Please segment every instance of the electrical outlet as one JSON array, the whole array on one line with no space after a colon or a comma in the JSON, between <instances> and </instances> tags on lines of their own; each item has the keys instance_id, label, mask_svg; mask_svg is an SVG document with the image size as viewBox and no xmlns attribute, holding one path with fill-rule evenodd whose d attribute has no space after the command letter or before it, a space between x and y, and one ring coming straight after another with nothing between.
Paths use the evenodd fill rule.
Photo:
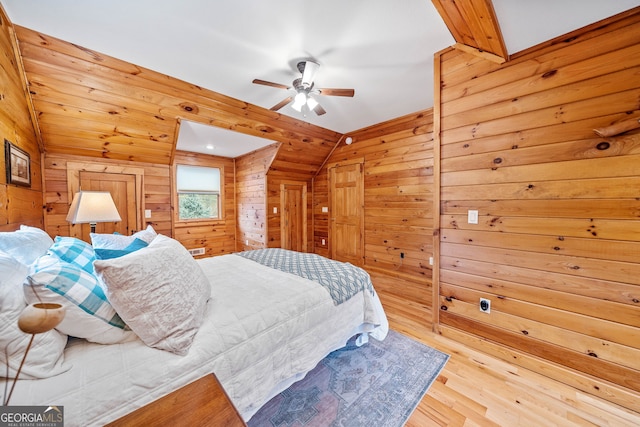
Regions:
<instances>
[{"instance_id":1,"label":"electrical outlet","mask_svg":"<svg viewBox=\"0 0 640 427\"><path fill-rule=\"evenodd\" d=\"M321 239L321 245L324 246L326 245L326 241L323 237L323 239Z\"/></svg>"},{"instance_id":2,"label":"electrical outlet","mask_svg":"<svg viewBox=\"0 0 640 427\"><path fill-rule=\"evenodd\" d=\"M429 265L433 266L434 262L434 258L433 257L429 257Z\"/></svg>"},{"instance_id":3,"label":"electrical outlet","mask_svg":"<svg viewBox=\"0 0 640 427\"><path fill-rule=\"evenodd\" d=\"M479 310L485 313L490 313L491 309L491 302L489 299L481 298L480 297Z\"/></svg>"}]
</instances>

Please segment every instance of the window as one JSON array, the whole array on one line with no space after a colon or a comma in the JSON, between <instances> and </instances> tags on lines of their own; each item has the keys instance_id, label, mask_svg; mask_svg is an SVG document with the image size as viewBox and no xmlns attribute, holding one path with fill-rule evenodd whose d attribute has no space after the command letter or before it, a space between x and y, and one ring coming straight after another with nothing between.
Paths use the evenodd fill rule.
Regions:
<instances>
[{"instance_id":1,"label":"window","mask_svg":"<svg viewBox=\"0 0 640 427\"><path fill-rule=\"evenodd\" d=\"M178 201L178 220L211 219L220 219L220 185L221 170L218 168L197 166L177 165L176 170L176 174Z\"/></svg>"}]
</instances>

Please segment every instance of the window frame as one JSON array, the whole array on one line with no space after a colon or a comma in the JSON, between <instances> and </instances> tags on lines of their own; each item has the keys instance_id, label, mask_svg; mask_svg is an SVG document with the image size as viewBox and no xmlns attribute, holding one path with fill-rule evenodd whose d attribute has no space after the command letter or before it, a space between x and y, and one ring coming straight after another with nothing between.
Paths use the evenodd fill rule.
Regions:
<instances>
[{"instance_id":1,"label":"window frame","mask_svg":"<svg viewBox=\"0 0 640 427\"><path fill-rule=\"evenodd\" d=\"M224 166L207 162L199 162L195 163L185 162L178 162L173 165L173 174L172 181L174 205L174 220L176 224L180 224L197 223L201 224L214 223L218 223L225 220L225 212L224 205L225 199L224 195L225 183L225 170ZM178 189L178 172L179 166L219 169L220 178L220 188L218 192L218 218L192 218L182 219L180 218L179 195L181 193Z\"/></svg>"}]
</instances>

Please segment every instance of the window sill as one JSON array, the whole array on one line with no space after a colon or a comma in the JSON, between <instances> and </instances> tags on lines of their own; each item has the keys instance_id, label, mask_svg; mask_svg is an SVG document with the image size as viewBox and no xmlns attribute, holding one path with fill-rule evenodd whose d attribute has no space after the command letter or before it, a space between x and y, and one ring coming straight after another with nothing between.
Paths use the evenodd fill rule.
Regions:
<instances>
[{"instance_id":1,"label":"window sill","mask_svg":"<svg viewBox=\"0 0 640 427\"><path fill-rule=\"evenodd\" d=\"M191 220L176 220L174 224L176 228L181 228L193 226L200 226L217 225L226 223L225 219L193 219Z\"/></svg>"}]
</instances>

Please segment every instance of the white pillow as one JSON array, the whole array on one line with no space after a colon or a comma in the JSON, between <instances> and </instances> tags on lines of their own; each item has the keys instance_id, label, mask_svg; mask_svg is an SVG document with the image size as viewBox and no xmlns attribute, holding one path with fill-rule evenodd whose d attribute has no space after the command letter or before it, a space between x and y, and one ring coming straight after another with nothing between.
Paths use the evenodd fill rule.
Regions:
<instances>
[{"instance_id":1,"label":"white pillow","mask_svg":"<svg viewBox=\"0 0 640 427\"><path fill-rule=\"evenodd\" d=\"M6 377L7 353L9 361L9 378L13 379L23 357L31 336L21 331L17 325L18 318L26 306L22 284L28 274L28 267L6 253L0 251L0 305L0 377ZM26 379L44 378L57 375L67 370L71 367L63 365L63 353L68 337L55 330L35 335L34 340L19 378Z\"/></svg>"},{"instance_id":2,"label":"white pillow","mask_svg":"<svg viewBox=\"0 0 640 427\"><path fill-rule=\"evenodd\" d=\"M39 257L47 252L53 241L47 233L37 228L21 225L19 230L11 232L0 232L0 249L11 255L16 259L25 265L29 265Z\"/></svg>"},{"instance_id":3,"label":"white pillow","mask_svg":"<svg viewBox=\"0 0 640 427\"><path fill-rule=\"evenodd\" d=\"M12 287L20 287L24 280L28 274L29 267L20 262L10 255L3 251L0 251L0 273L0 286L5 287L5 286ZM21 305L25 305L23 300Z\"/></svg>"},{"instance_id":4,"label":"white pillow","mask_svg":"<svg viewBox=\"0 0 640 427\"><path fill-rule=\"evenodd\" d=\"M211 291L210 284L198 264L183 246L178 241L159 234L147 247L121 257L105 260L95 260L94 267L96 272L106 286L107 297L120 316L146 345L182 355L186 355L203 320L207 302Z\"/></svg>"},{"instance_id":5,"label":"white pillow","mask_svg":"<svg viewBox=\"0 0 640 427\"><path fill-rule=\"evenodd\" d=\"M148 225L146 229L137 232L130 236L118 234L104 234L90 233L93 249L108 249L121 250L127 248L130 244L134 242L136 238L142 240L148 244L152 242L157 235L157 234L151 225Z\"/></svg>"},{"instance_id":6,"label":"white pillow","mask_svg":"<svg viewBox=\"0 0 640 427\"><path fill-rule=\"evenodd\" d=\"M29 277L24 284L24 293L27 303L31 304L40 301L60 304L65 307L66 311L65 317L56 329L65 334L101 344L111 344L135 340L136 336L125 324L106 298L104 290L96 277L83 269L78 265L60 259L55 256L47 254L41 257L31 265Z\"/></svg>"}]
</instances>

